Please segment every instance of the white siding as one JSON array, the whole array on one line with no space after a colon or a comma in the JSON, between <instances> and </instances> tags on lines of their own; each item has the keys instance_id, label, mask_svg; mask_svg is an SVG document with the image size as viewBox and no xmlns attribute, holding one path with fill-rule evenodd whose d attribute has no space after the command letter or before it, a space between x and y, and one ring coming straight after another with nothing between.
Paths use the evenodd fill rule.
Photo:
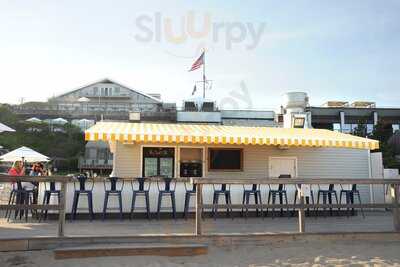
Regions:
<instances>
[{"instance_id":1,"label":"white siding","mask_svg":"<svg viewBox=\"0 0 400 267\"><path fill-rule=\"evenodd\" d=\"M292 148L284 150L273 147L263 146L243 146L243 156L244 160L242 172L214 172L206 170L205 176L210 177L227 177L234 178L245 177L249 178L264 177L268 177L268 161L270 156L279 157L279 156L286 157L297 157L298 163L298 176L304 178L369 178L368 151L364 150L336 148ZM141 145L122 144L117 142L115 157L116 170L120 176L140 176L141 172ZM206 165L208 157L206 152Z\"/></svg>"}]
</instances>

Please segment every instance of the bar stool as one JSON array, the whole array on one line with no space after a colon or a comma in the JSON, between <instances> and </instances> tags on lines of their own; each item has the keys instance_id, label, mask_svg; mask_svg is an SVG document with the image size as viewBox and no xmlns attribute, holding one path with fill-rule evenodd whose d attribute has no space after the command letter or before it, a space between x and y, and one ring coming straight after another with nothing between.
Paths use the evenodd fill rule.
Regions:
<instances>
[{"instance_id":1,"label":"bar stool","mask_svg":"<svg viewBox=\"0 0 400 267\"><path fill-rule=\"evenodd\" d=\"M225 201L227 205L231 205L232 204L231 200L231 196L230 185L228 185L228 189L226 184L222 184L221 183L220 188L216 188L216 185L213 184L214 193L213 194L213 207L212 212L214 219L216 219L218 211L218 207L214 205L218 205L219 201L219 196L222 195L225 197ZM232 208L228 207L227 208L227 216L230 216L233 220L232 213Z\"/></svg>"},{"instance_id":2,"label":"bar stool","mask_svg":"<svg viewBox=\"0 0 400 267\"><path fill-rule=\"evenodd\" d=\"M14 184L13 183L13 188L10 193L8 204L9 205L29 205L33 204L33 200L34 190L28 190L23 188L21 183L22 182L18 181ZM25 214L25 221L28 221L28 209L27 207L23 209L15 209L14 215L14 219L17 219L18 215L20 220ZM6 212L7 221L9 221L10 217L11 217L12 209L7 209ZM33 216L33 211L31 208L31 213Z\"/></svg>"},{"instance_id":3,"label":"bar stool","mask_svg":"<svg viewBox=\"0 0 400 267\"><path fill-rule=\"evenodd\" d=\"M93 179L89 178L85 175L79 175L74 177L74 193L72 209L71 214L72 212L72 214L71 218L75 221L78 208L78 204L80 196L87 196L88 204L88 211L90 216L90 220L91 222L94 218L92 190L93 192L94 183Z\"/></svg>"},{"instance_id":4,"label":"bar stool","mask_svg":"<svg viewBox=\"0 0 400 267\"><path fill-rule=\"evenodd\" d=\"M288 201L286 188L285 185L281 184L279 184L277 189L273 189L269 183L268 185L269 189L268 198L268 203L269 205L272 199L272 204L275 204L276 202L276 196L278 196L280 205L283 205L283 199L285 200L285 204L288 205ZM278 177L279 178L291 178L291 175L287 174L283 174ZM272 217L276 216L275 215L275 210L276 209L272 208ZM283 208L281 208L280 211L280 215L282 218L283 214ZM287 208L287 213L289 213L289 208ZM268 214L268 210L267 208L267 212Z\"/></svg>"},{"instance_id":5,"label":"bar stool","mask_svg":"<svg viewBox=\"0 0 400 267\"><path fill-rule=\"evenodd\" d=\"M115 196L117 197L119 202L117 203L119 204L118 208L108 208L111 209L118 209L120 214L120 219L123 220L123 216L122 197L122 193L124 186L124 181L122 178L114 177L108 177L103 180L103 182L105 193L103 209L103 220L105 220L107 211L108 201L110 196Z\"/></svg>"},{"instance_id":6,"label":"bar stool","mask_svg":"<svg viewBox=\"0 0 400 267\"><path fill-rule=\"evenodd\" d=\"M145 178L138 178L134 180L131 180L132 196L131 208L130 215L130 220L132 220L136 202L136 197L139 196L144 196L145 202L146 207L145 208L147 212L147 218L151 220L150 212L150 208L149 193L151 185L151 181L149 179ZM139 185L136 189L135 184Z\"/></svg>"},{"instance_id":7,"label":"bar stool","mask_svg":"<svg viewBox=\"0 0 400 267\"><path fill-rule=\"evenodd\" d=\"M327 204L327 199L329 204L332 204L332 196L334 196L337 204L339 204L336 190L334 188L334 184L329 184L328 189L321 189L320 185L319 188L317 196L317 204L321 203L320 202L320 198L322 195L323 203L323 204ZM323 208L324 212L324 217L326 217L325 210L326 212L326 208ZM332 217L332 208L328 208L330 209L330 214ZM316 208L316 212L318 212L318 208Z\"/></svg>"},{"instance_id":8,"label":"bar stool","mask_svg":"<svg viewBox=\"0 0 400 267\"><path fill-rule=\"evenodd\" d=\"M57 189L56 188L56 183L54 182L50 182L48 183L44 183L45 188L44 193L43 201L42 204L45 205L49 205L51 197L52 196L57 196L58 204L60 204L60 197L61 191ZM41 211L40 222L42 219L44 213L44 220L47 220L48 211L47 209Z\"/></svg>"},{"instance_id":9,"label":"bar stool","mask_svg":"<svg viewBox=\"0 0 400 267\"><path fill-rule=\"evenodd\" d=\"M305 204L310 204L310 200L311 198L311 202L314 206L315 203L314 198L314 194L312 189L310 185L310 196L304 196ZM297 199L299 192L301 189L301 184L298 184L296 187L296 188L294 196L294 203L296 206L297 200ZM310 211L308 207L306 213L308 216L310 213ZM295 212L295 209L293 209L293 216Z\"/></svg>"},{"instance_id":10,"label":"bar stool","mask_svg":"<svg viewBox=\"0 0 400 267\"><path fill-rule=\"evenodd\" d=\"M250 189L244 185L243 186L243 195L242 204L244 204L249 205L250 199L250 198L253 194L254 198L255 204L262 204L261 194L260 185L255 184L254 183ZM245 210L246 208L246 212L245 214L247 219L248 217L248 208L246 205ZM260 209L256 208L256 215L258 218L259 214L259 210ZM263 219L264 217L263 206L262 208L261 206L261 212ZM242 208L242 211L241 213L243 217L243 214L244 208Z\"/></svg>"},{"instance_id":11,"label":"bar stool","mask_svg":"<svg viewBox=\"0 0 400 267\"><path fill-rule=\"evenodd\" d=\"M157 218L160 219L160 212L162 203L162 199L164 195L166 195L170 196L171 200L173 216L174 219L176 219L176 209L175 196L176 180L172 178L166 177L164 177L160 179L162 180L157 180L157 186L159 191L158 198L157 214Z\"/></svg>"},{"instance_id":12,"label":"bar stool","mask_svg":"<svg viewBox=\"0 0 400 267\"><path fill-rule=\"evenodd\" d=\"M187 183L184 183L186 192L185 194L184 211L184 216L185 220L187 220L189 211L189 207L190 201L192 195L196 195L196 184L192 184L192 185L191 189Z\"/></svg>"},{"instance_id":13,"label":"bar stool","mask_svg":"<svg viewBox=\"0 0 400 267\"><path fill-rule=\"evenodd\" d=\"M351 189L344 189L341 183L340 185L341 189L339 198L339 202L341 205L342 201L342 197L344 194L345 198L346 204L354 204L354 196L357 196L359 203L360 204L362 204L361 199L360 193L358 189L357 188L357 184L353 184L351 187ZM364 213L363 208L360 208L363 218L365 218L365 214ZM350 209L348 207L347 210L347 216L349 216L349 214L348 214ZM354 215L354 208L352 208L352 212Z\"/></svg>"}]
</instances>

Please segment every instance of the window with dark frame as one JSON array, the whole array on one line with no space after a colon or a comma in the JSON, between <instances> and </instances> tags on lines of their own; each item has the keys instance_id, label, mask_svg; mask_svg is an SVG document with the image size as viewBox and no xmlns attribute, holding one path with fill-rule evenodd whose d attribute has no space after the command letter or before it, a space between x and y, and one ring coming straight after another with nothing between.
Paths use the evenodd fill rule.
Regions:
<instances>
[{"instance_id":1,"label":"window with dark frame","mask_svg":"<svg viewBox=\"0 0 400 267\"><path fill-rule=\"evenodd\" d=\"M243 149L233 148L208 148L208 160L209 164L208 169L211 171L243 171Z\"/></svg>"},{"instance_id":2,"label":"window with dark frame","mask_svg":"<svg viewBox=\"0 0 400 267\"><path fill-rule=\"evenodd\" d=\"M143 147L143 174L142 172L143 177L160 176L170 177L174 177L174 161L175 149L166 147Z\"/></svg>"},{"instance_id":3,"label":"window with dark frame","mask_svg":"<svg viewBox=\"0 0 400 267\"><path fill-rule=\"evenodd\" d=\"M294 118L293 128L304 128L305 120L305 118Z\"/></svg>"}]
</instances>

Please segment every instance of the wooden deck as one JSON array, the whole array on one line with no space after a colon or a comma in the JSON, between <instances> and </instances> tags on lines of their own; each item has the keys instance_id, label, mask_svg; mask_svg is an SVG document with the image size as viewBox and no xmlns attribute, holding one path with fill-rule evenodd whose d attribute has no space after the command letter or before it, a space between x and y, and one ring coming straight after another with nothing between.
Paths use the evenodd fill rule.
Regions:
<instances>
[{"instance_id":1,"label":"wooden deck","mask_svg":"<svg viewBox=\"0 0 400 267\"><path fill-rule=\"evenodd\" d=\"M65 236L120 236L153 235L194 234L194 229L195 219L186 220L180 219L175 220L171 219L151 220L144 219L122 220L104 220L106 221L96 220L91 222L86 220L79 220L71 222L67 220L65 226ZM203 234L218 234L239 233L243 234L260 233L268 233L272 234L283 233L294 233L298 232L298 218L294 217L277 217L273 218L269 217L263 219L259 217L252 217L247 219L238 217L233 219L220 217L215 220L211 218L206 218L203 222ZM308 233L347 232L384 232L393 230L393 217L391 212L377 211L366 212L365 220L361 215L348 217L344 216L310 217L305 218ZM42 236L56 236L58 224L57 220L49 220L45 222L31 222L25 223L25 221L7 222L4 218L0 218L0 239L9 238L26 238Z\"/></svg>"}]
</instances>

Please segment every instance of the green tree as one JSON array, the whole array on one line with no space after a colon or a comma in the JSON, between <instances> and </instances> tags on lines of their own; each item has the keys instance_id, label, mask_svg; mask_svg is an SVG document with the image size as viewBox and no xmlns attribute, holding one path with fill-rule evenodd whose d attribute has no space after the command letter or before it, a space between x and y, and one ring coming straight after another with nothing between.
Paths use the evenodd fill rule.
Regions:
<instances>
[{"instance_id":1,"label":"green tree","mask_svg":"<svg viewBox=\"0 0 400 267\"><path fill-rule=\"evenodd\" d=\"M356 128L353 130L352 134L358 136L362 137L366 137L367 135L367 125L366 121L359 121Z\"/></svg>"},{"instance_id":2,"label":"green tree","mask_svg":"<svg viewBox=\"0 0 400 267\"><path fill-rule=\"evenodd\" d=\"M61 131L57 132L52 131L47 123L30 123L20 118L11 111L10 107L4 105L0 107L0 121L14 128L17 131L11 133L5 132L0 134L0 145L7 149L12 150L22 146L26 146L57 160L63 166L66 171L75 171L77 168L77 161L80 155L84 154L85 144L84 135L79 128L69 124L55 126Z\"/></svg>"},{"instance_id":3,"label":"green tree","mask_svg":"<svg viewBox=\"0 0 400 267\"><path fill-rule=\"evenodd\" d=\"M393 134L393 132L391 124L386 124L381 121L378 121L377 125L375 125L374 129L371 135L370 134L370 138L377 140L380 142L380 147L378 151L382 152L383 162L384 167L387 168L399 168L400 166L399 162L397 161L395 157L395 153L392 147L388 143L389 139Z\"/></svg>"}]
</instances>

